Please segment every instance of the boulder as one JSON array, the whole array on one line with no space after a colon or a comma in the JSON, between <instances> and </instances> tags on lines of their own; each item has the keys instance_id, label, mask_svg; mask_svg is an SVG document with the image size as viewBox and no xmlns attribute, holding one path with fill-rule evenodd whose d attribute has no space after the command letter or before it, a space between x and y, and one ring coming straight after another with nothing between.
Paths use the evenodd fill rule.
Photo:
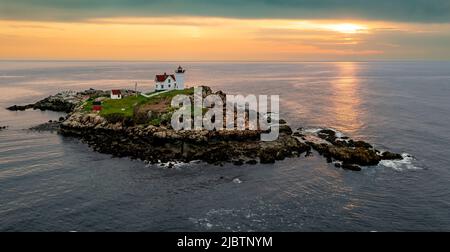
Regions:
<instances>
[{"instance_id":1,"label":"boulder","mask_svg":"<svg viewBox=\"0 0 450 252\"><path fill-rule=\"evenodd\" d=\"M279 125L279 133L281 134L285 133L283 134L291 135L293 132L291 128L292 127L290 127L287 125Z\"/></svg>"},{"instance_id":2,"label":"boulder","mask_svg":"<svg viewBox=\"0 0 450 252\"><path fill-rule=\"evenodd\" d=\"M306 135L304 135L299 132L295 132L294 131L293 136L298 137L303 137Z\"/></svg>"},{"instance_id":3,"label":"boulder","mask_svg":"<svg viewBox=\"0 0 450 252\"><path fill-rule=\"evenodd\" d=\"M262 149L258 154L258 155L260 159L260 163L264 164L275 163L277 154L277 152L275 149L271 148L265 148L267 149Z\"/></svg>"},{"instance_id":4,"label":"boulder","mask_svg":"<svg viewBox=\"0 0 450 252\"><path fill-rule=\"evenodd\" d=\"M317 133L318 137L319 137L331 143L334 143L336 139L336 132L332 130L328 129L324 129L322 130L321 130Z\"/></svg>"},{"instance_id":5,"label":"boulder","mask_svg":"<svg viewBox=\"0 0 450 252\"><path fill-rule=\"evenodd\" d=\"M354 147L359 147L369 149L370 149L374 147L370 144L366 142L362 141L355 141L354 144L353 148Z\"/></svg>"},{"instance_id":6,"label":"boulder","mask_svg":"<svg viewBox=\"0 0 450 252\"><path fill-rule=\"evenodd\" d=\"M255 165L257 164L257 161L253 159L251 159L247 161L246 164Z\"/></svg>"},{"instance_id":7,"label":"boulder","mask_svg":"<svg viewBox=\"0 0 450 252\"><path fill-rule=\"evenodd\" d=\"M243 159L239 159L237 160L233 160L232 163L237 166L242 166L244 164L244 160Z\"/></svg>"},{"instance_id":8,"label":"boulder","mask_svg":"<svg viewBox=\"0 0 450 252\"><path fill-rule=\"evenodd\" d=\"M386 151L382 153L381 158L384 160L399 160L403 159L402 155L396 153L388 152L390 151Z\"/></svg>"},{"instance_id":9,"label":"boulder","mask_svg":"<svg viewBox=\"0 0 450 252\"><path fill-rule=\"evenodd\" d=\"M310 142L307 142L311 147L317 151L322 155L328 158L331 158L340 161L366 166L373 165L377 165L381 159L381 158L375 151L371 149L367 149L360 147L355 148L345 147L339 147L332 145L324 144L318 144Z\"/></svg>"},{"instance_id":10,"label":"boulder","mask_svg":"<svg viewBox=\"0 0 450 252\"><path fill-rule=\"evenodd\" d=\"M342 166L343 169L347 170L356 171L360 171L362 170L361 167L360 167L357 165L352 164L348 163L343 163Z\"/></svg>"}]
</instances>

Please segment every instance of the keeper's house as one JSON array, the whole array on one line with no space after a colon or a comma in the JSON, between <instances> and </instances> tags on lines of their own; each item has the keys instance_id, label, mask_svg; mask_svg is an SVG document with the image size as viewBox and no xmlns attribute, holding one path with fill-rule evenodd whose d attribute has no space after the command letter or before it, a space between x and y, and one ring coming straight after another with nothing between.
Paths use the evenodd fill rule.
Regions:
<instances>
[{"instance_id":1,"label":"keeper's house","mask_svg":"<svg viewBox=\"0 0 450 252\"><path fill-rule=\"evenodd\" d=\"M122 99L122 95L120 90L111 90L111 93L110 98L113 99Z\"/></svg>"}]
</instances>

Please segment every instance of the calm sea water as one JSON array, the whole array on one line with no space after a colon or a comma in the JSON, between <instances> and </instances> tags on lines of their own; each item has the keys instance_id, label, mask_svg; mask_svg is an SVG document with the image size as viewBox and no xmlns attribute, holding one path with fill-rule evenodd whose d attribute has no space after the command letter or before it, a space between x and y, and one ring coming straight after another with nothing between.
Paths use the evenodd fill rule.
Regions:
<instances>
[{"instance_id":1,"label":"calm sea water","mask_svg":"<svg viewBox=\"0 0 450 252\"><path fill-rule=\"evenodd\" d=\"M0 62L0 125L9 125L8 129L0 132L0 231L275 231L383 231L450 230L450 62L388 62L260 63L182 63L187 70L187 86L203 84L230 93L279 94L281 99L281 115L294 127L332 127L350 136L371 142L378 148L414 155L415 159L366 168L361 172L351 172L335 168L316 154L312 157L284 160L273 165L215 166L203 164L182 164L173 169L93 152L78 140L47 132L39 133L26 130L31 126L60 117L59 113L34 111L12 112L3 109L9 105L29 103L61 90L81 90L89 88L133 88L136 80L141 90L151 90L155 73L172 71L179 63L117 62Z\"/></svg>"}]
</instances>

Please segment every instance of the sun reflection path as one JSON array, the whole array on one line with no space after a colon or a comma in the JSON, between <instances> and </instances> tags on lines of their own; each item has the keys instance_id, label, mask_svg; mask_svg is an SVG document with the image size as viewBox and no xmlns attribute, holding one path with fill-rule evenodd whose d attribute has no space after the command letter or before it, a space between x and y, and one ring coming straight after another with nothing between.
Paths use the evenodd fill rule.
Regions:
<instances>
[{"instance_id":1,"label":"sun reflection path","mask_svg":"<svg viewBox=\"0 0 450 252\"><path fill-rule=\"evenodd\" d=\"M331 108L335 118L336 125L341 130L347 133L351 134L356 132L363 126L363 122L361 120L361 113L363 113L361 106L360 87L360 81L357 74L360 69L359 63L355 62L336 62L336 67L338 70L338 77L330 83L335 97L332 101Z\"/></svg>"}]
</instances>

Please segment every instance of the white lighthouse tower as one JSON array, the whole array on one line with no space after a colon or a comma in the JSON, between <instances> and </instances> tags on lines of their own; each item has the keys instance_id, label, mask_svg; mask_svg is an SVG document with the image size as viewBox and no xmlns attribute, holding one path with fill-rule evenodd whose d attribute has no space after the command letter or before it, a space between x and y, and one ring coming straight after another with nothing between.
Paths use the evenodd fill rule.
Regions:
<instances>
[{"instance_id":1,"label":"white lighthouse tower","mask_svg":"<svg viewBox=\"0 0 450 252\"><path fill-rule=\"evenodd\" d=\"M180 65L175 71L176 87L176 89L181 90L183 90L185 88L184 85L184 78L185 69L183 69Z\"/></svg>"}]
</instances>

